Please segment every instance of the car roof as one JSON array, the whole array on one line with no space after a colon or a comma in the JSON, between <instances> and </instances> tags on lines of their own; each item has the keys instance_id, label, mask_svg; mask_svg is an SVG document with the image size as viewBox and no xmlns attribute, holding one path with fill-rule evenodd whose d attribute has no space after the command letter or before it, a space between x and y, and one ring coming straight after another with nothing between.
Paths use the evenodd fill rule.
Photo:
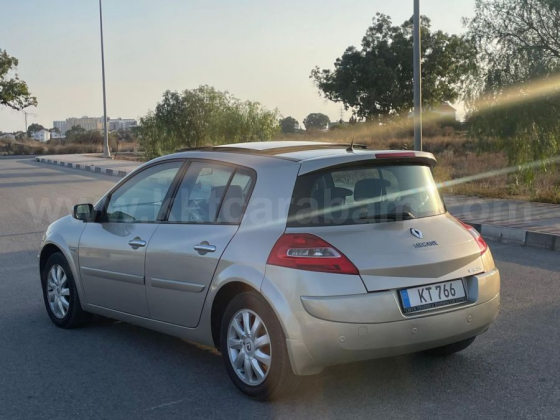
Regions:
<instances>
[{"instance_id":1,"label":"car roof","mask_svg":"<svg viewBox=\"0 0 560 420\"><path fill-rule=\"evenodd\" d=\"M302 167L299 174L311 172L326 167L374 159L389 158L393 161L401 161L405 159L410 162L414 161L432 166L437 162L431 153L402 150L369 150L366 145L358 144L346 144L327 142L299 141L271 141L269 142L251 142L212 146L181 150L179 154L186 157L194 157L209 158L213 156L223 159L225 154L232 154L236 156L254 156L286 160L300 163ZM231 159L236 161L239 159Z\"/></svg>"}]
</instances>

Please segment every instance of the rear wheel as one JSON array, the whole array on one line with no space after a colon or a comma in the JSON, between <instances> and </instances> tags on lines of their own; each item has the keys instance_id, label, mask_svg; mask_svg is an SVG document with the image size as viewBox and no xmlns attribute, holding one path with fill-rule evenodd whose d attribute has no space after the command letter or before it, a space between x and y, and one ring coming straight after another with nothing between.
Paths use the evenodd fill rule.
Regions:
<instances>
[{"instance_id":1,"label":"rear wheel","mask_svg":"<svg viewBox=\"0 0 560 420\"><path fill-rule=\"evenodd\" d=\"M42 272L42 283L44 300L48 315L53 323L59 327L64 328L75 328L83 325L91 319L92 315L82 310L72 272L65 257L60 253L54 253L48 260Z\"/></svg>"},{"instance_id":2,"label":"rear wheel","mask_svg":"<svg viewBox=\"0 0 560 420\"><path fill-rule=\"evenodd\" d=\"M268 304L261 296L254 292L246 292L236 296L229 304L226 309L222 320L220 340L223 359L229 376L238 389L250 397L259 400L266 400L278 397L296 388L299 381L298 377L293 374L286 347L286 340L280 324L274 313Z\"/></svg>"},{"instance_id":3,"label":"rear wheel","mask_svg":"<svg viewBox=\"0 0 560 420\"><path fill-rule=\"evenodd\" d=\"M471 345L475 340L477 336L461 341L447 345L431 349L425 351L425 353L431 356L438 357L443 357L452 355L465 349Z\"/></svg>"}]
</instances>

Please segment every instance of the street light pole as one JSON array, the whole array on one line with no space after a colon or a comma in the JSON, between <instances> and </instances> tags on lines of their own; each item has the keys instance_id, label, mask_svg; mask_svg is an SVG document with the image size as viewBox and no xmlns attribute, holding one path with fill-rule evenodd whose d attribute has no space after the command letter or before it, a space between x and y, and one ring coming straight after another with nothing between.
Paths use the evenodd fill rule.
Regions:
<instances>
[{"instance_id":1,"label":"street light pole","mask_svg":"<svg viewBox=\"0 0 560 420\"><path fill-rule=\"evenodd\" d=\"M414 96L414 144L415 150L420 151L422 150L422 108L421 85L421 36L419 0L414 0L413 35L414 44L413 49L413 66Z\"/></svg>"},{"instance_id":2,"label":"street light pole","mask_svg":"<svg viewBox=\"0 0 560 420\"><path fill-rule=\"evenodd\" d=\"M99 0L100 25L101 45L101 54L102 74L103 96L103 104L104 116L103 120L104 134L103 157L107 158L111 157L108 141L107 113L106 102L106 95L105 76L104 53L103 31L102 10L102 0Z\"/></svg>"}]
</instances>

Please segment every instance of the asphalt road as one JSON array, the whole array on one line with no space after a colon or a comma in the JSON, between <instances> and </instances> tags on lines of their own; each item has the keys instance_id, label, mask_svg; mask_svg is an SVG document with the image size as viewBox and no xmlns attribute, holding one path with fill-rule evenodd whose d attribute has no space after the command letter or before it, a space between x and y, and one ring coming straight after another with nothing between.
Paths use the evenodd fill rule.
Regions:
<instances>
[{"instance_id":1,"label":"asphalt road","mask_svg":"<svg viewBox=\"0 0 560 420\"><path fill-rule=\"evenodd\" d=\"M98 317L89 327L69 331L56 328L48 319L43 305L37 269L37 250L42 234L49 222L68 213L73 203L94 201L115 182L116 178L36 163L26 158L0 159L0 419L31 418L212 418L243 419L318 418L322 419L355 418L381 419L404 418L539 418L560 419L560 253L511 245L490 243L502 275L502 312L493 327L464 352L446 359L433 359L419 354L330 368L318 376L306 378L296 394L271 404L249 401L231 385L218 354L213 350L145 329Z\"/></svg>"}]
</instances>

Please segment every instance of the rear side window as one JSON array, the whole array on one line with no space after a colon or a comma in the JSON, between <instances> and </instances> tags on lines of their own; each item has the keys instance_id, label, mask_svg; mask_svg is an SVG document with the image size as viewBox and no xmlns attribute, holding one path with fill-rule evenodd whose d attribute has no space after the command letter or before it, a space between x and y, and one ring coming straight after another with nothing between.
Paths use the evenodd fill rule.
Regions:
<instances>
[{"instance_id":1,"label":"rear side window","mask_svg":"<svg viewBox=\"0 0 560 420\"><path fill-rule=\"evenodd\" d=\"M445 213L445 208L436 187L429 167L418 165L374 165L334 168L300 176L297 181L291 203L288 226L292 227L305 226L317 226L382 222L427 217Z\"/></svg>"},{"instance_id":2,"label":"rear side window","mask_svg":"<svg viewBox=\"0 0 560 420\"><path fill-rule=\"evenodd\" d=\"M221 205L217 221L220 223L232 223L239 224L246 204L253 187L254 178L251 172L244 169L238 168L235 173L228 188Z\"/></svg>"},{"instance_id":3,"label":"rear side window","mask_svg":"<svg viewBox=\"0 0 560 420\"><path fill-rule=\"evenodd\" d=\"M178 190L169 215L169 222L182 223L225 223L232 224L239 223L247 199L252 188L253 178L252 174L247 170L218 164L210 162L201 162L197 161L190 164Z\"/></svg>"}]
</instances>

